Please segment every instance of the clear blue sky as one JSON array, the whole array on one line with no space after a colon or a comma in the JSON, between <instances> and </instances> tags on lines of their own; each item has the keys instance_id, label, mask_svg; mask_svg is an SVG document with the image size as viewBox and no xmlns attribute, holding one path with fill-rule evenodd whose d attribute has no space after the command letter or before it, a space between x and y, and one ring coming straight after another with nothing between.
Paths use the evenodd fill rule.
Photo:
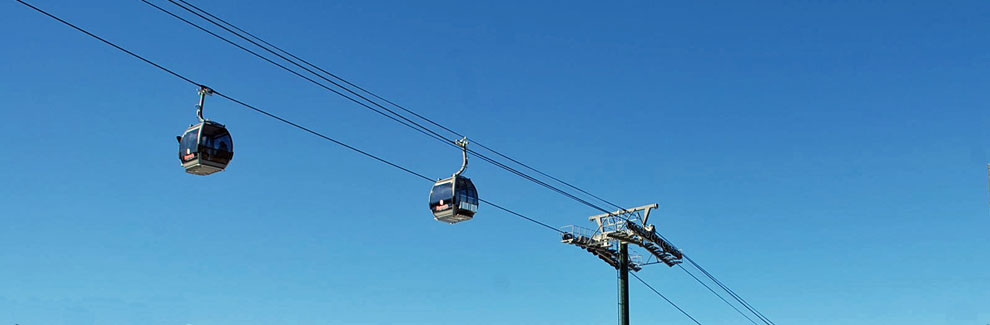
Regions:
<instances>
[{"instance_id":1,"label":"clear blue sky","mask_svg":"<svg viewBox=\"0 0 990 325\"><path fill-rule=\"evenodd\" d=\"M986 164L990 158L990 38L990 4L983 1L928 2L638 2L370 1L224 1L195 3L318 64L493 147L622 205L662 204L652 217L659 230L778 324L985 324L990 322L990 231ZM434 221L425 204L430 184L216 97L207 99L207 116L230 126L237 152L227 172L207 177L187 176L179 165L175 137L195 120L196 88L12 1L0 2L0 90L4 154L0 159L0 324L606 324L615 322L615 272L592 255L560 243L556 234L485 205L473 221L451 226ZM211 87L433 177L446 177L460 165L458 152L281 71L137 1L37 1L33 3ZM556 226L584 224L595 211L478 160L467 169L483 197ZM704 324L748 323L681 271L653 265L638 273ZM639 324L690 324L688 320L635 281L632 288L632 320Z\"/></svg>"}]
</instances>

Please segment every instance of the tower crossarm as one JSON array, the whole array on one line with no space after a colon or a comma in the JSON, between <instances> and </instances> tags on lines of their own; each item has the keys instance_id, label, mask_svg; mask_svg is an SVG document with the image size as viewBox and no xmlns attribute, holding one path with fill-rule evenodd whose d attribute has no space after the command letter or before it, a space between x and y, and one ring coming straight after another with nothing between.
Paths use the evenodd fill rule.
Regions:
<instances>
[{"instance_id":1,"label":"tower crossarm","mask_svg":"<svg viewBox=\"0 0 990 325\"><path fill-rule=\"evenodd\" d=\"M624 209L609 213L601 214L589 217L589 221L593 221L597 224L599 233L606 234L617 231L622 231L627 221L638 221L644 225L648 220L650 213L652 209L658 208L658 204L654 204L646 205L630 209Z\"/></svg>"},{"instance_id":2,"label":"tower crossarm","mask_svg":"<svg viewBox=\"0 0 990 325\"><path fill-rule=\"evenodd\" d=\"M619 253L613 248L611 243L607 240L600 240L581 234L573 232L564 232L562 235L562 242L568 244L574 245L579 247L596 256L613 267L619 269ZM629 268L635 271L639 271L642 267L631 261L628 264Z\"/></svg>"},{"instance_id":3,"label":"tower crossarm","mask_svg":"<svg viewBox=\"0 0 990 325\"><path fill-rule=\"evenodd\" d=\"M654 254L659 259L669 266L672 266L680 263L683 258L682 252L673 245L658 235L653 227L648 229L637 224L631 221L627 221L626 226L628 230L634 233L645 242L651 243L656 245L663 254ZM655 251L647 248L652 253Z\"/></svg>"}]
</instances>

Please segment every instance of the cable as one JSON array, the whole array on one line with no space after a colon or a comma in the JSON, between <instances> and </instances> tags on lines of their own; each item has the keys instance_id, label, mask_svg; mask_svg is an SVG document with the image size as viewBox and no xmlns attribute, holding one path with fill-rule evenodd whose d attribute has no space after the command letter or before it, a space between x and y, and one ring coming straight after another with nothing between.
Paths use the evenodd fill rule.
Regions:
<instances>
[{"instance_id":1,"label":"cable","mask_svg":"<svg viewBox=\"0 0 990 325\"><path fill-rule=\"evenodd\" d=\"M210 88L214 90L214 94L269 117L329 141L363 155L433 183L434 180L424 175L352 146L318 132L239 100ZM15 0L20 3L70 27L115 48L176 77L182 80L202 88L207 87L182 75L122 47L41 9L30 4L22 0ZM558 232L562 232L561 231L537 220L493 203L486 200L484 202L509 213L534 223L548 228Z\"/></svg>"},{"instance_id":2,"label":"cable","mask_svg":"<svg viewBox=\"0 0 990 325\"><path fill-rule=\"evenodd\" d=\"M746 308L759 317L763 321L768 324L774 325L774 323L768 319L768 318L758 311L742 298L703 268L689 257L685 255L685 259L686 259L710 279L728 293L736 300Z\"/></svg>"},{"instance_id":3,"label":"cable","mask_svg":"<svg viewBox=\"0 0 990 325\"><path fill-rule=\"evenodd\" d=\"M486 161L526 179L552 190L560 194L584 204L590 207L601 211L605 213L610 213L610 212L592 203L582 199L558 188L526 174L513 168L481 154L468 148L468 152Z\"/></svg>"},{"instance_id":4,"label":"cable","mask_svg":"<svg viewBox=\"0 0 990 325\"><path fill-rule=\"evenodd\" d=\"M249 53L309 81L404 125L445 143L453 145L452 141L432 130L338 83L265 46L269 46L297 60L338 80L434 125L442 129L459 136L464 136L455 131L350 82L260 38L184 0L167 0L175 5L276 56L388 112L396 117L390 116L368 105L286 67L177 15L145 0L142 1L176 18ZM473 150L468 150L471 154L521 177L602 212L607 213L611 212L597 205L585 200ZM565 185L580 192L595 198L621 210L627 210L622 207L589 192L534 168L475 141L481 147L499 156ZM758 312L728 288L708 273L702 270L706 275L747 308L763 320L769 322L762 314ZM541 223L542 226L558 231L560 230ZM705 285L710 291L714 291ZM259 44L256 40L264 44Z\"/></svg>"},{"instance_id":5,"label":"cable","mask_svg":"<svg viewBox=\"0 0 990 325\"><path fill-rule=\"evenodd\" d=\"M509 213L530 221L557 232L562 234L566 232L551 226L547 224L531 218L518 213L486 200L479 198L479 201L483 202L497 208Z\"/></svg>"},{"instance_id":6,"label":"cable","mask_svg":"<svg viewBox=\"0 0 990 325\"><path fill-rule=\"evenodd\" d=\"M453 140L448 139L430 129L415 122L378 103L367 98L350 89L345 87L282 55L228 28L193 10L173 0L167 0L175 5L215 25L240 38L245 40L258 47L312 74L381 109L403 120L410 124L402 123L408 127L424 131L436 138L456 146ZM204 28L178 16L145 0L140 1L150 5L206 32L256 56L291 72L335 93L367 108L383 114L379 111L372 108L366 104L304 76L260 55L207 30Z\"/></svg>"},{"instance_id":7,"label":"cable","mask_svg":"<svg viewBox=\"0 0 990 325\"><path fill-rule=\"evenodd\" d=\"M300 125L256 107L248 104L236 99L214 90L215 94L221 97L260 113L287 124L327 140L351 150L406 172L413 175L431 182L435 182L431 178L374 155L329 137L323 134Z\"/></svg>"},{"instance_id":8,"label":"cable","mask_svg":"<svg viewBox=\"0 0 990 325\"><path fill-rule=\"evenodd\" d=\"M173 13L146 0L141 1L167 14L209 34L257 57L282 69L334 93L349 100L406 126L423 133L431 137L435 137L443 142L447 142L448 140L439 135L427 133L428 130L424 131L423 129L412 126L403 121L399 120L392 116L344 94L317 81L303 75L287 67L242 46L228 39L198 25Z\"/></svg>"},{"instance_id":9,"label":"cable","mask_svg":"<svg viewBox=\"0 0 990 325\"><path fill-rule=\"evenodd\" d=\"M405 117L342 86L282 56L211 20L171 0L169 1L230 32L248 41L313 74L355 95L381 108L406 121L401 121L340 92L290 69L213 32L206 29L165 9L151 3L146 0L141 1L176 18L234 46L281 68L293 74L322 87L365 107L404 125L432 137L445 143L453 145L451 141L431 130ZM608 211L546 183L511 168L473 150L468 150L474 155L533 182L592 207L608 213Z\"/></svg>"},{"instance_id":10,"label":"cable","mask_svg":"<svg viewBox=\"0 0 990 325\"><path fill-rule=\"evenodd\" d=\"M634 277L647 287L679 311L686 316L696 323L696 324L701 325L701 323L665 296L634 273L628 273Z\"/></svg>"},{"instance_id":11,"label":"cable","mask_svg":"<svg viewBox=\"0 0 990 325\"><path fill-rule=\"evenodd\" d=\"M773 325L774 323L739 296L733 291L716 278L687 255L682 253L684 259L688 260L692 265L700 271L713 282L721 288L735 300L765 323L768 324ZM665 241L670 242L667 238L657 232L658 236ZM705 287L711 289L706 284Z\"/></svg>"},{"instance_id":12,"label":"cable","mask_svg":"<svg viewBox=\"0 0 990 325\"><path fill-rule=\"evenodd\" d=\"M460 137L464 137L463 135L450 129L389 100L378 95L345 79L299 57L283 49L268 42L261 38L234 25L223 19L218 17L203 9L183 0L177 0L180 2L200 12L205 15L222 23L240 32L245 34L258 41L287 55L292 58L301 62L311 67L344 83L370 95L391 105L401 109L417 117Z\"/></svg>"},{"instance_id":13,"label":"cable","mask_svg":"<svg viewBox=\"0 0 990 325\"><path fill-rule=\"evenodd\" d=\"M292 126L354 151L431 182L431 178L356 148L268 112L226 95L219 92L214 92L219 96ZM85 34L147 63L174 76L199 87L205 86L124 48L34 6L22 0L16 0L20 3ZM479 153L472 151L472 154L537 183L599 210L609 213L604 209L581 199L555 187L509 167ZM319 85L337 94L390 118L395 119L361 102L300 74L277 63L209 31L197 26L202 30L226 41L242 49L284 69L296 75ZM692 260L688 258L691 263L739 301L746 307L765 320L767 318L756 311L740 297ZM426 133L446 142L451 141L428 129L360 95L354 94L365 100L373 103L389 112L418 127L420 131ZM558 232L563 232L558 229L488 201L482 201L504 211ZM552 178L584 193L622 209L618 206L567 183L541 172L537 171L545 176ZM497 152L495 153L525 167L536 170L528 166ZM146 3L163 11L169 12L144 0L143 0ZM354 92L331 81L326 80L352 93ZM173 16L193 25L196 25L173 14L169 13ZM656 290L651 287L636 276L635 277L659 294ZM404 125L415 129L417 128L397 120ZM312 73L316 74L307 68L301 67ZM273 53L286 60L293 62L277 54ZM489 148L482 146L490 151L495 152ZM429 121L437 126L435 122Z\"/></svg>"},{"instance_id":14,"label":"cable","mask_svg":"<svg viewBox=\"0 0 990 325\"><path fill-rule=\"evenodd\" d=\"M339 84L264 46L204 15L214 16L208 13L201 14L173 0L168 1L193 14L239 37L320 78L394 115L395 117L387 115L381 111L314 80L284 66L272 60L244 47L201 26L177 15L146 0L141 1L167 14L232 45L283 69L293 74L332 92L391 119L449 145L456 146L454 142L396 112L353 91ZM544 187L605 213L611 213L609 211L540 180L521 172L473 150L469 150L473 155ZM418 114L411 113L455 134L459 134ZM516 159L508 158L513 161L519 163ZM497 153L502 156L507 157L501 154ZM337 77L327 72L332 76Z\"/></svg>"},{"instance_id":15,"label":"cable","mask_svg":"<svg viewBox=\"0 0 990 325\"><path fill-rule=\"evenodd\" d=\"M142 57L109 41L66 21L47 12L21 0L15 0L22 4L31 8L76 30L81 32L102 42L135 57L153 66L174 76L199 87L204 87L203 85L199 84L194 81L179 74L156 63Z\"/></svg>"},{"instance_id":16,"label":"cable","mask_svg":"<svg viewBox=\"0 0 990 325\"><path fill-rule=\"evenodd\" d=\"M305 131L325 139L379 161L389 165L426 180L432 183L434 182L431 178L371 154L326 136L320 133L302 126L240 101L220 93L214 92L219 96L227 99L251 109L268 116ZM499 209L544 227L562 234L564 232L545 223L519 213L487 200L479 198L480 201Z\"/></svg>"},{"instance_id":17,"label":"cable","mask_svg":"<svg viewBox=\"0 0 990 325\"><path fill-rule=\"evenodd\" d=\"M463 135L415 112L382 97L342 78L262 39L184 0L167 0L177 6L231 33L328 82L402 119L401 121L355 99L286 67L177 15L145 0L143 2L232 45L296 75L404 125L446 143L451 144L450 140L429 129L338 83L331 80L292 60L297 60L336 79L432 124L442 129L459 136ZM484 155L473 150L467 150L473 155L519 176L574 200L605 213L612 212L594 204ZM617 208L621 210L627 210L616 204L541 171L475 141L477 145L499 156L556 181ZM734 297L738 296L708 273L703 271L707 275L721 287ZM766 319L738 297L738 301L761 318ZM559 232L560 230L540 222L529 219L541 225ZM290 59L265 46L269 46L291 57ZM712 289L696 278L695 279L715 294ZM716 293L719 298L728 303L725 299ZM743 314L749 321L754 322L749 317ZM250 38L253 38L265 45L260 44ZM729 305L741 313L736 307Z\"/></svg>"},{"instance_id":18,"label":"cable","mask_svg":"<svg viewBox=\"0 0 990 325\"><path fill-rule=\"evenodd\" d=\"M198 11L203 14L228 26L239 32L243 33L260 42L294 59L365 93L375 98L383 101L433 125L453 134L459 137L464 137L466 136L432 120L390 100L345 79L291 53L207 11L184 0L176 0ZM471 140L474 144L501 157L551 179L608 204L619 209L623 209L622 207L569 183L539 170L499 152L481 143L474 139Z\"/></svg>"},{"instance_id":19,"label":"cable","mask_svg":"<svg viewBox=\"0 0 990 325\"><path fill-rule=\"evenodd\" d=\"M549 178L562 184L601 201L620 210L627 210L620 206L596 195L582 189L576 186L534 168L528 165L492 149L474 140L475 144L493 153L539 174Z\"/></svg>"},{"instance_id":20,"label":"cable","mask_svg":"<svg viewBox=\"0 0 990 325\"><path fill-rule=\"evenodd\" d=\"M751 318L729 302L710 287L681 265L678 265L678 267L701 284L720 299L734 309L738 313L755 325L757 325L757 323L751 319Z\"/></svg>"}]
</instances>

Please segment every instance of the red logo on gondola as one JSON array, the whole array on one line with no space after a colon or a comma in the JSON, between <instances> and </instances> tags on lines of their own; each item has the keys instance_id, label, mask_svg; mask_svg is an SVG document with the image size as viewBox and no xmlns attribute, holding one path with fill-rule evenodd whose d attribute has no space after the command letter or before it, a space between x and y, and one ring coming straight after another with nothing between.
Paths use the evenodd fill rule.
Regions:
<instances>
[{"instance_id":1,"label":"red logo on gondola","mask_svg":"<svg viewBox=\"0 0 990 325\"><path fill-rule=\"evenodd\" d=\"M189 160L195 157L195 154L191 154L193 153L187 155L182 159Z\"/></svg>"},{"instance_id":2,"label":"red logo on gondola","mask_svg":"<svg viewBox=\"0 0 990 325\"><path fill-rule=\"evenodd\" d=\"M436 211L439 211L444 210L449 208L449 205L443 203L443 200L440 200L438 205L435 208Z\"/></svg>"}]
</instances>

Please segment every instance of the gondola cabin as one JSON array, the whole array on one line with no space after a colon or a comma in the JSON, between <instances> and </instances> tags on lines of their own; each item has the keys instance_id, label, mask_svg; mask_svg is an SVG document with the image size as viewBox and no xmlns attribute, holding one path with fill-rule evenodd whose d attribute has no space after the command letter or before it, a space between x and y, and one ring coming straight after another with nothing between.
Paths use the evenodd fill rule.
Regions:
<instances>
[{"instance_id":1,"label":"gondola cabin","mask_svg":"<svg viewBox=\"0 0 990 325\"><path fill-rule=\"evenodd\" d=\"M222 171L226 168L233 156L233 148L231 136L224 125L211 121L206 120L198 124L190 126L182 136L177 137L179 141L179 157L182 165L188 173L199 175L208 175Z\"/></svg>"},{"instance_id":2,"label":"gondola cabin","mask_svg":"<svg viewBox=\"0 0 990 325\"><path fill-rule=\"evenodd\" d=\"M451 224L472 219L474 215L478 210L479 202L477 190L469 178L458 176L450 177L436 182L430 193L430 201L429 206L436 220Z\"/></svg>"}]
</instances>

